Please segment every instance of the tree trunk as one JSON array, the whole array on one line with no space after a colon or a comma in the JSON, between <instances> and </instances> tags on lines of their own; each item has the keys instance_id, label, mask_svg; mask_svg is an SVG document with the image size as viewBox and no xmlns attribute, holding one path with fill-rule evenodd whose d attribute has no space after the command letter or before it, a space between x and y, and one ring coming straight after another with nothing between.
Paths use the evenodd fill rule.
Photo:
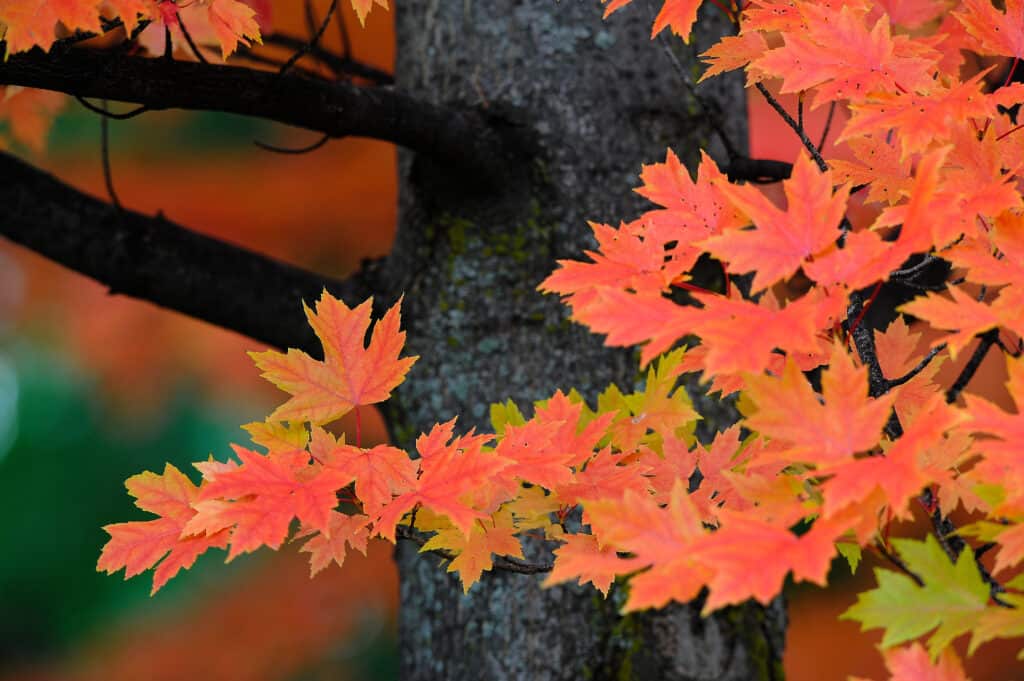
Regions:
<instances>
[{"instance_id":1,"label":"tree trunk","mask_svg":"<svg viewBox=\"0 0 1024 681\"><path fill-rule=\"evenodd\" d=\"M700 147L719 148L704 113L690 96L666 51L673 48L689 74L694 64L692 53L678 38L650 41L650 3L635 2L604 23L600 3L568 0L407 1L395 3L399 51L395 77L402 90L437 103L480 107L516 145L496 186L476 187L465 178L447 177L424 157L400 156L401 217L396 245L381 274L393 290L407 293L403 309L410 351L422 357L388 408L389 425L396 442L409 447L417 433L458 414L460 428L489 428L489 403L511 398L525 408L559 389L576 388L591 400L612 381L631 388L638 374L634 354L603 349L601 339L567 320L567 312L557 299L534 290L559 258L576 257L592 243L587 219L613 223L637 216L645 206L631 191L642 163L662 160L667 146L692 163ZM437 557L421 555L406 541L397 551L401 574L400 646L402 678L411 680L442 679L779 679L786 613L780 601L767 610L751 603L701 620L699 603L626 616L618 614L625 594L613 592L607 601L591 587L539 588L543 577L489 572L465 597L457 580L444 572ZM746 149L745 108L741 81L716 83L713 95L727 116L721 123L742 152ZM533 558L550 560L550 546L528 546Z\"/></svg>"}]
</instances>

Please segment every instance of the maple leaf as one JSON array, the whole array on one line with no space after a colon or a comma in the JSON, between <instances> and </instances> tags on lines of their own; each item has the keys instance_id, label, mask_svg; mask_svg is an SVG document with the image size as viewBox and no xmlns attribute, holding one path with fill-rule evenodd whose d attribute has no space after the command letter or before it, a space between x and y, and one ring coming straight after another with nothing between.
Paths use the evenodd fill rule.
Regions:
<instances>
[{"instance_id":1,"label":"maple leaf","mask_svg":"<svg viewBox=\"0 0 1024 681\"><path fill-rule=\"evenodd\" d=\"M722 509L722 527L702 539L695 550L699 560L714 570L707 582L709 594L701 614L706 615L721 607L753 598L766 605L780 593L786 575L792 570L795 580L809 580L824 586L835 550L835 539L841 534L834 525L821 521L816 522L805 535L798 537L784 527L777 526L752 514L742 514Z\"/></svg>"},{"instance_id":2,"label":"maple leaf","mask_svg":"<svg viewBox=\"0 0 1024 681\"><path fill-rule=\"evenodd\" d=\"M506 510L495 514L490 518L474 523L468 536L456 528L439 531L422 546L420 551L443 550L456 554L446 571L458 573L463 586L464 593L468 593L471 586L478 581L484 571L489 571L493 565L492 554L523 558L522 550L510 512Z\"/></svg>"},{"instance_id":3,"label":"maple leaf","mask_svg":"<svg viewBox=\"0 0 1024 681\"><path fill-rule=\"evenodd\" d=\"M120 18L125 27L125 30L129 35L133 33L138 24L139 17L148 17L150 13L151 7L149 0L103 0L103 4L111 10L113 16Z\"/></svg>"},{"instance_id":4,"label":"maple leaf","mask_svg":"<svg viewBox=\"0 0 1024 681\"><path fill-rule=\"evenodd\" d=\"M645 365L669 348L686 333L691 333L700 311L693 308L684 308L661 296L640 296L608 287L601 287L593 290L585 306L575 306L573 319L590 327L593 332L607 334L606 346L629 346L646 342L641 352L641 365Z\"/></svg>"},{"instance_id":5,"label":"maple leaf","mask_svg":"<svg viewBox=\"0 0 1024 681\"><path fill-rule=\"evenodd\" d=\"M365 21L374 4L379 6L386 10L389 10L388 0L351 0L352 6L356 13L361 25L365 27Z\"/></svg>"},{"instance_id":6,"label":"maple leaf","mask_svg":"<svg viewBox=\"0 0 1024 681\"><path fill-rule=\"evenodd\" d=\"M416 445L421 455L419 476L413 489L397 497L387 504L375 523L375 531L390 541L394 541L395 527L405 513L413 509L418 504L445 516L468 538L475 520L486 518L487 515L463 503L460 498L474 491L513 462L482 450L483 445L491 440L491 436L469 434L456 437L449 442L454 424L454 419L443 425L435 425L430 433L418 437Z\"/></svg>"},{"instance_id":7,"label":"maple leaf","mask_svg":"<svg viewBox=\"0 0 1024 681\"><path fill-rule=\"evenodd\" d=\"M549 489L572 480L573 475L569 463L578 457L578 453L564 448L553 441L562 424L557 422L544 422L533 419L520 426L508 425L495 450L495 454L512 462L503 474L517 477L523 480Z\"/></svg>"},{"instance_id":8,"label":"maple leaf","mask_svg":"<svg viewBox=\"0 0 1024 681\"><path fill-rule=\"evenodd\" d=\"M911 519L908 503L928 484L940 481L945 482L946 471L938 469L926 469L921 455L942 443L946 431L960 421L960 413L948 407L942 395L935 394L927 406L922 406L920 415L907 425L902 436L879 457L870 457L819 467L819 471L833 474L823 485L825 500L822 516L829 519L850 504L867 503L867 508L861 512L866 517L877 517L880 508L870 503L876 490L880 491L894 518Z\"/></svg>"},{"instance_id":9,"label":"maple leaf","mask_svg":"<svg viewBox=\"0 0 1024 681\"><path fill-rule=\"evenodd\" d=\"M644 243L649 255L661 258L663 271L674 278L694 265L703 251L694 244L704 238L746 224L744 217L730 205L720 187L727 179L710 156L702 150L696 181L691 178L689 170L682 164L672 150L667 149L665 163L643 165L640 177L643 185L633 190L664 208L645 212L639 221L644 227ZM644 291L633 286L638 293Z\"/></svg>"},{"instance_id":10,"label":"maple leaf","mask_svg":"<svg viewBox=\"0 0 1024 681\"><path fill-rule=\"evenodd\" d=\"M556 495L568 504L574 505L588 499L618 498L627 490L639 495L649 495L650 484L646 475L650 469L645 465L637 464L625 465L624 456L612 454L611 447L605 447L587 462L584 469L576 473L572 482L555 488Z\"/></svg>"},{"instance_id":11,"label":"maple leaf","mask_svg":"<svg viewBox=\"0 0 1024 681\"><path fill-rule=\"evenodd\" d=\"M903 198L903 194L908 192L912 184L910 173L911 163L910 159L902 159L895 145L888 142L885 135L867 135L854 138L845 133L841 136L858 162L841 159L829 159L829 165L837 182L847 182L853 185L868 185L866 201L894 205Z\"/></svg>"},{"instance_id":12,"label":"maple leaf","mask_svg":"<svg viewBox=\"0 0 1024 681\"><path fill-rule=\"evenodd\" d=\"M881 646L889 647L915 638L935 629L927 644L933 658L955 638L972 630L985 610L989 595L989 588L981 577L972 551L965 547L954 564L930 533L923 542L907 539L891 540L910 571L924 582L920 585L907 575L883 569L875 569L877 588L860 594L857 603L839 617L860 622L863 630L881 628L885 630Z\"/></svg>"},{"instance_id":13,"label":"maple leaf","mask_svg":"<svg viewBox=\"0 0 1024 681\"><path fill-rule=\"evenodd\" d=\"M916 643L907 647L890 650L885 652L885 660L887 669L892 675L890 681L969 681L965 674L961 663L954 650L949 648L945 649L939 657L937 662L933 664L923 647Z\"/></svg>"},{"instance_id":14,"label":"maple leaf","mask_svg":"<svg viewBox=\"0 0 1024 681\"><path fill-rule=\"evenodd\" d=\"M933 293L915 299L899 307L899 311L907 313L926 321L934 328L953 332L940 337L934 344L946 343L951 357L955 359L958 353L970 343L977 334L1002 325L1015 330L1024 329L1021 319L1020 295L1015 288L1004 289L993 303L988 304L980 302L957 287L953 286L946 289L952 299Z\"/></svg>"},{"instance_id":15,"label":"maple leaf","mask_svg":"<svg viewBox=\"0 0 1024 681\"><path fill-rule=\"evenodd\" d=\"M615 416L613 413L597 414L585 414L585 405L580 397L576 402L559 389L551 398L536 405L535 421L560 424L553 438L552 444L573 455L569 459L569 465L578 466L591 457Z\"/></svg>"},{"instance_id":16,"label":"maple leaf","mask_svg":"<svg viewBox=\"0 0 1024 681\"><path fill-rule=\"evenodd\" d=\"M556 292L566 296L573 296L598 286L611 286L647 293L661 292L667 289L673 279L684 271L685 263L666 268L666 259L656 246L646 239L646 228L641 222L622 224L618 230L606 225L595 223L589 223L598 244L598 251L584 251L594 262L590 263L568 260L557 260L560 267L541 283L537 289L547 292Z\"/></svg>"},{"instance_id":17,"label":"maple leaf","mask_svg":"<svg viewBox=\"0 0 1024 681\"><path fill-rule=\"evenodd\" d=\"M688 43L693 24L697 18L697 12L703 0L666 0L654 20L651 36L652 39L667 27L671 26L673 32L683 38L684 42ZM607 4L604 16L606 18L619 9L629 4L633 0L602 0L602 3Z\"/></svg>"},{"instance_id":18,"label":"maple leaf","mask_svg":"<svg viewBox=\"0 0 1024 681\"><path fill-rule=\"evenodd\" d=\"M912 333L902 316L898 316L884 331L875 331L875 343L880 365L884 375L890 379L901 379L914 369L923 358L918 348L921 344L922 333ZM927 404L941 388L933 379L946 360L946 356L941 352L928 366L921 370L910 380L892 389L894 394L893 407L902 423L910 422L923 405Z\"/></svg>"},{"instance_id":19,"label":"maple leaf","mask_svg":"<svg viewBox=\"0 0 1024 681\"><path fill-rule=\"evenodd\" d=\"M13 139L26 145L36 152L42 152L45 148L47 135L52 125L54 116L62 109L66 101L66 96L61 93L15 86L0 87L0 119L8 124Z\"/></svg>"},{"instance_id":20,"label":"maple leaf","mask_svg":"<svg viewBox=\"0 0 1024 681\"><path fill-rule=\"evenodd\" d=\"M225 548L228 542L228 532L217 532L204 536L185 531L186 524L196 513L192 506L198 500L199 489L175 467L168 463L162 475L146 472L130 477L125 484L130 494L136 498L136 507L161 517L154 520L111 524L103 528L112 536L103 548L96 569L111 574L124 567L126 580L159 563L155 571L151 594L155 593L180 570L190 568L198 556L210 548Z\"/></svg>"},{"instance_id":21,"label":"maple leaf","mask_svg":"<svg viewBox=\"0 0 1024 681\"><path fill-rule=\"evenodd\" d=\"M542 585L548 587L576 579L580 586L590 582L607 597L611 584L617 575L627 573L643 565L638 559L620 558L615 550L610 546L600 547L594 536L585 534L573 534L563 537L565 543L554 551L555 558L552 570Z\"/></svg>"},{"instance_id":22,"label":"maple leaf","mask_svg":"<svg viewBox=\"0 0 1024 681\"><path fill-rule=\"evenodd\" d=\"M712 47L700 54L700 58L709 66L702 75L698 82L702 82L706 79L721 73L741 68L763 55L769 49L763 33L756 31L746 31L737 36L724 36ZM749 69L747 76L747 87L764 79L756 69Z\"/></svg>"},{"instance_id":23,"label":"maple leaf","mask_svg":"<svg viewBox=\"0 0 1024 681\"><path fill-rule=\"evenodd\" d=\"M194 507L198 513L186 523L185 532L211 534L233 526L228 561L240 554L266 545L276 549L285 539L292 521L295 517L311 528L329 534L330 513L337 505L337 491L351 480L331 469L296 468L296 460L309 461L305 451L296 452L297 457L265 455L237 446L232 446L241 463L238 467L220 472L204 486Z\"/></svg>"},{"instance_id":24,"label":"maple leaf","mask_svg":"<svg viewBox=\"0 0 1024 681\"><path fill-rule=\"evenodd\" d=\"M357 550L366 556L366 548L369 537L368 523L371 518L361 514L347 515L331 510L327 535L315 531L299 550L310 553L310 577L314 576L333 561L342 568L347 552L346 547Z\"/></svg>"},{"instance_id":25,"label":"maple leaf","mask_svg":"<svg viewBox=\"0 0 1024 681\"><path fill-rule=\"evenodd\" d=\"M783 78L781 93L798 92L817 88L812 108L834 100L849 99L855 101L871 92L911 90L931 80L928 71L934 60L901 53L899 39L892 39L889 19L881 16L870 30L860 13L846 6L839 9L813 6L809 3L800 3L800 10L806 21L806 30L785 33L785 46L770 50L752 65L769 75ZM842 45L845 49L837 50L836 45Z\"/></svg>"},{"instance_id":26,"label":"maple leaf","mask_svg":"<svg viewBox=\"0 0 1024 681\"><path fill-rule=\"evenodd\" d=\"M363 505L365 513L375 517L386 504L392 500L394 494L402 494L414 488L417 467L405 451L386 445L379 445L369 449L341 444L329 451L322 460L326 468L336 472L345 480L355 480L355 493Z\"/></svg>"},{"instance_id":27,"label":"maple leaf","mask_svg":"<svg viewBox=\"0 0 1024 681\"><path fill-rule=\"evenodd\" d=\"M256 11L239 0L210 0L208 10L209 22L213 29L221 49L222 58L226 60L228 56L234 52L240 42L248 48L252 41L262 44L259 25L256 19Z\"/></svg>"},{"instance_id":28,"label":"maple leaf","mask_svg":"<svg viewBox=\"0 0 1024 681\"><path fill-rule=\"evenodd\" d=\"M1012 593L1006 593L999 596L1011 607L1007 608L989 608L982 614L972 630L967 654L973 654L978 647L985 642L999 638L1015 638L1024 636L1024 596ZM1021 585L1018 581L1014 588L1020 589Z\"/></svg>"},{"instance_id":29,"label":"maple leaf","mask_svg":"<svg viewBox=\"0 0 1024 681\"><path fill-rule=\"evenodd\" d=\"M748 395L757 406L757 412L745 419L747 427L784 444L786 449L778 455L809 463L828 464L847 459L856 453L876 447L892 406L892 396L869 398L866 367L855 367L849 356L837 344L833 349L828 369L822 372L822 399L816 394L803 374L792 360L787 361L781 377L750 375L746 377Z\"/></svg>"},{"instance_id":30,"label":"maple leaf","mask_svg":"<svg viewBox=\"0 0 1024 681\"><path fill-rule=\"evenodd\" d=\"M98 0L5 0L0 6L0 25L6 25L6 32L2 35L7 44L7 53L11 54L27 50L37 45L45 51L49 50L56 38L56 29L58 21L71 31L80 30L88 32L101 33L101 27L99 19Z\"/></svg>"},{"instance_id":31,"label":"maple leaf","mask_svg":"<svg viewBox=\"0 0 1024 681\"><path fill-rule=\"evenodd\" d=\"M777 301L770 293L762 296L756 303L736 297L732 299L714 295L694 294L704 306L695 316L690 330L701 337L702 345L707 347L704 363L705 374L712 375L762 371L776 355L776 350L782 350L795 357L804 353L814 359L808 363L816 367L821 362L816 360L821 353L820 330L831 328L837 318L845 312L845 297L824 292L816 287L808 294L780 309Z\"/></svg>"},{"instance_id":32,"label":"maple leaf","mask_svg":"<svg viewBox=\"0 0 1024 681\"><path fill-rule=\"evenodd\" d=\"M756 230L733 230L704 240L700 245L717 258L728 262L732 271L741 272L755 271L752 290L756 293L795 273L805 260L834 243L840 235L839 225L845 213L850 187L841 187L833 196L831 170L821 173L806 154L801 153L793 167L792 177L783 183L789 207L784 211L777 208L762 192L750 185L721 185L720 190L731 203L753 221Z\"/></svg>"},{"instance_id":33,"label":"maple leaf","mask_svg":"<svg viewBox=\"0 0 1024 681\"><path fill-rule=\"evenodd\" d=\"M1005 12L1000 11L988 0L964 0L963 7L965 11L952 13L954 17L960 21L971 35L975 37L984 53L1019 58L1024 58L1024 2L1020 0L1005 0Z\"/></svg>"},{"instance_id":34,"label":"maple leaf","mask_svg":"<svg viewBox=\"0 0 1024 681\"><path fill-rule=\"evenodd\" d=\"M252 422L241 427L249 434L253 442L264 447L269 451L278 451L301 450L305 448L309 442L309 434L304 425L298 421L287 426L280 422L269 421Z\"/></svg>"},{"instance_id":35,"label":"maple leaf","mask_svg":"<svg viewBox=\"0 0 1024 681\"><path fill-rule=\"evenodd\" d=\"M710 570L694 561L691 550L705 534L698 512L690 500L683 480L674 487L669 505L663 509L649 494L639 494L629 489L619 499L602 499L585 503L585 512L599 545L633 553L636 560L625 563L626 570L648 566L652 568L631 578L629 597L624 607L623 612L652 607L662 607L672 600L687 602L696 597L708 578ZM567 579L573 575L562 573Z\"/></svg>"},{"instance_id":36,"label":"maple leaf","mask_svg":"<svg viewBox=\"0 0 1024 681\"><path fill-rule=\"evenodd\" d=\"M871 133L884 137L888 130L897 129L902 133L898 136L903 160L913 153L926 151L934 140L950 136L953 128L972 118L985 119L995 117L997 104L983 94L985 71L968 80L950 87L934 85L923 92L878 93L861 102L851 105L852 116L836 142L841 142Z\"/></svg>"},{"instance_id":37,"label":"maple leaf","mask_svg":"<svg viewBox=\"0 0 1024 681\"><path fill-rule=\"evenodd\" d=\"M250 354L266 378L293 397L275 410L267 419L281 421L308 421L318 425L334 421L355 407L387 400L393 389L403 381L406 373L418 357L399 357L405 340L405 332L399 330L401 299L375 324L368 347L363 345L370 318L372 298L351 309L325 291L316 305L316 314L304 304L307 319L323 345L325 358L321 363L300 350L290 349L287 354L271 351Z\"/></svg>"}]
</instances>

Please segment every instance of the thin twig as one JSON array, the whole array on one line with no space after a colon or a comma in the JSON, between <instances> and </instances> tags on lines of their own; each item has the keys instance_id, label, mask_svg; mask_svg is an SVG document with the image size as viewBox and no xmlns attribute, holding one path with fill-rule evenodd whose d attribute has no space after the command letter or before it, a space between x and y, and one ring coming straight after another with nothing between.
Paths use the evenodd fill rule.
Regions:
<instances>
[{"instance_id":1,"label":"thin twig","mask_svg":"<svg viewBox=\"0 0 1024 681\"><path fill-rule=\"evenodd\" d=\"M890 272L889 279L906 279L913 278L916 274L925 269L933 263L939 260L935 255L928 254L918 263L910 267Z\"/></svg>"},{"instance_id":2,"label":"thin twig","mask_svg":"<svg viewBox=\"0 0 1024 681\"><path fill-rule=\"evenodd\" d=\"M105 119L122 120L126 120L134 117L151 110L148 106L143 105L124 113L112 113L104 108L98 107L90 103L83 97L75 95L75 99L85 108L92 112L96 113Z\"/></svg>"},{"instance_id":3,"label":"thin twig","mask_svg":"<svg viewBox=\"0 0 1024 681\"><path fill-rule=\"evenodd\" d=\"M338 28L342 54L343 59L350 59L352 55L352 49L350 37L347 28L344 17L344 13L339 11L335 13L335 17Z\"/></svg>"},{"instance_id":4,"label":"thin twig","mask_svg":"<svg viewBox=\"0 0 1024 681\"><path fill-rule=\"evenodd\" d=\"M164 51L163 58L169 61L173 61L173 48L171 32L169 27L165 25L165 32Z\"/></svg>"},{"instance_id":5,"label":"thin twig","mask_svg":"<svg viewBox=\"0 0 1024 681\"><path fill-rule=\"evenodd\" d=\"M802 92L798 94L797 107L797 122L799 130L802 134L806 134L804 116L804 93Z\"/></svg>"},{"instance_id":6,"label":"thin twig","mask_svg":"<svg viewBox=\"0 0 1024 681\"><path fill-rule=\"evenodd\" d=\"M915 582L919 587L923 587L925 584L922 578L911 570L899 557L894 554L880 541L875 544L876 550L891 563Z\"/></svg>"},{"instance_id":7,"label":"thin twig","mask_svg":"<svg viewBox=\"0 0 1024 681\"><path fill-rule=\"evenodd\" d=\"M106 116L100 116L101 128L101 155L105 184L111 202L118 212L121 212L123 209L118 196L115 190L112 175L109 151L109 118ZM107 99L102 100L102 107L105 111L107 107Z\"/></svg>"},{"instance_id":8,"label":"thin twig","mask_svg":"<svg viewBox=\"0 0 1024 681\"><path fill-rule=\"evenodd\" d=\"M831 101L825 124L818 147L818 149L823 151L830 131L837 104L836 101Z\"/></svg>"},{"instance_id":9,"label":"thin twig","mask_svg":"<svg viewBox=\"0 0 1024 681\"><path fill-rule=\"evenodd\" d=\"M946 344L943 343L931 349L921 361L917 365L904 375L895 379L887 379L886 383L889 389L895 388L908 382L923 371L928 365L940 352L946 348Z\"/></svg>"},{"instance_id":10,"label":"thin twig","mask_svg":"<svg viewBox=\"0 0 1024 681\"><path fill-rule=\"evenodd\" d=\"M285 75L299 59L308 54L318 43L330 22L337 6L337 0L332 0L327 13L316 32L308 43L294 53L290 59L284 64L280 70L280 75Z\"/></svg>"},{"instance_id":11,"label":"thin twig","mask_svg":"<svg viewBox=\"0 0 1024 681\"><path fill-rule=\"evenodd\" d=\"M823 174L828 170L828 166L815 145L807 136L800 126L763 84L759 82L755 85L770 105L797 134Z\"/></svg>"},{"instance_id":12,"label":"thin twig","mask_svg":"<svg viewBox=\"0 0 1024 681\"><path fill-rule=\"evenodd\" d=\"M201 52L196 44L193 40L183 21L181 20L180 13L178 13L178 24L187 43L193 53L201 63L209 63L205 56Z\"/></svg>"},{"instance_id":13,"label":"thin twig","mask_svg":"<svg viewBox=\"0 0 1024 681\"><path fill-rule=\"evenodd\" d=\"M253 141L254 145L266 151L282 154L299 155L309 153L323 147L332 137L325 133L320 139L306 146L298 148L285 148L272 145L256 140Z\"/></svg>"},{"instance_id":14,"label":"thin twig","mask_svg":"<svg viewBox=\"0 0 1024 681\"><path fill-rule=\"evenodd\" d=\"M665 34L661 33L658 38L660 47L669 60L684 86L704 112L706 121L710 123L714 131L721 141L728 157L731 160L740 156L737 146L733 144L720 123L722 116L716 103L708 101L697 92L696 85L688 72L675 54Z\"/></svg>"},{"instance_id":15,"label":"thin twig","mask_svg":"<svg viewBox=\"0 0 1024 681\"><path fill-rule=\"evenodd\" d=\"M946 403L953 403L971 380L974 376L991 347L996 344L999 331L996 327L980 335L980 342L957 378L946 394Z\"/></svg>"}]
</instances>

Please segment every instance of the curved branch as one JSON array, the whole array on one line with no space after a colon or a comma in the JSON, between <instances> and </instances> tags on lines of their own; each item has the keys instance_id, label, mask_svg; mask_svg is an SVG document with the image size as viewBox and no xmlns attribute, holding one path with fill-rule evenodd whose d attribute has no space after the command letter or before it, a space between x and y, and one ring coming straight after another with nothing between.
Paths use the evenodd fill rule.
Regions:
<instances>
[{"instance_id":1,"label":"curved branch","mask_svg":"<svg viewBox=\"0 0 1024 681\"><path fill-rule=\"evenodd\" d=\"M128 210L119 211L103 201L84 194L8 154L0 152L0 201L5 207L0 234L40 254L111 288L111 292L135 297L239 333L279 348L298 347L317 357L323 351L303 315L300 301L315 301L324 288L352 304L374 293L368 276L357 275L344 281L328 278L184 228L160 216L152 217Z\"/></svg>"},{"instance_id":2,"label":"curved branch","mask_svg":"<svg viewBox=\"0 0 1024 681\"><path fill-rule=\"evenodd\" d=\"M332 137L357 136L392 142L429 156L464 177L477 179L478 184L497 185L511 149L488 120L476 111L442 107L383 87L361 87L345 82L328 82L295 72L284 75L242 67L147 58L83 49L52 50L49 54L38 50L12 55L0 64L0 83L52 90L79 96L134 103L154 109L189 109L225 112L271 120L324 133Z\"/></svg>"}]
</instances>

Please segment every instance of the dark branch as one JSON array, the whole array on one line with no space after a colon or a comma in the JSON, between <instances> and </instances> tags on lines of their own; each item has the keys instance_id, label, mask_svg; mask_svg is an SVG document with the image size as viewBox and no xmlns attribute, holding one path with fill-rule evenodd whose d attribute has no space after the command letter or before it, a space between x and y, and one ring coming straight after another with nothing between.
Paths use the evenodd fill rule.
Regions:
<instances>
[{"instance_id":1,"label":"dark branch","mask_svg":"<svg viewBox=\"0 0 1024 681\"><path fill-rule=\"evenodd\" d=\"M0 153L0 200L6 209L0 225L1 235L111 288L111 292L139 298L236 332L278 348L297 347L319 356L321 349L303 315L300 302L317 300L323 288L352 304L374 293L362 276L341 281L321 276L184 228L160 216L152 217L127 210L119 211L107 203L84 194L6 153Z\"/></svg>"},{"instance_id":2,"label":"dark branch","mask_svg":"<svg viewBox=\"0 0 1024 681\"><path fill-rule=\"evenodd\" d=\"M760 159L754 159L742 156L737 156L730 159L725 168L726 175L731 182L742 181L761 183L776 182L790 178L792 171L792 164L783 161Z\"/></svg>"},{"instance_id":3,"label":"dark branch","mask_svg":"<svg viewBox=\"0 0 1024 681\"><path fill-rule=\"evenodd\" d=\"M979 336L980 340L979 344L972 354L965 366L946 394L946 402L951 403L955 402L960 394L972 379L990 349L997 343L999 330L996 328L984 333Z\"/></svg>"},{"instance_id":4,"label":"dark branch","mask_svg":"<svg viewBox=\"0 0 1024 681\"><path fill-rule=\"evenodd\" d=\"M10 56L0 64L0 83L59 91L79 96L134 103L154 109L187 109L217 111L267 119L337 137L356 136L388 141L422 153L465 177L476 179L478 185L497 184L507 162L508 146L487 119L475 111L445 108L385 88L361 87L345 82L329 82L294 73L283 75L241 67L147 58L81 49L54 50L47 54L37 49Z\"/></svg>"}]
</instances>

